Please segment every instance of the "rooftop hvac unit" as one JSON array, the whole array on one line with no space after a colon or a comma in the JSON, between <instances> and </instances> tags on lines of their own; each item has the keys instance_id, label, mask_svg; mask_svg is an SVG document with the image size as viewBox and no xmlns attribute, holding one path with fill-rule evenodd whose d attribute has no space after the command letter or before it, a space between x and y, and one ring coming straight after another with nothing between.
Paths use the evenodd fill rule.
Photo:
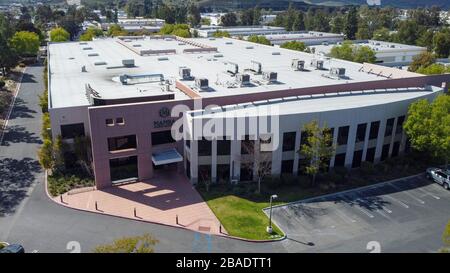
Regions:
<instances>
[{"instance_id":1,"label":"rooftop hvac unit","mask_svg":"<svg viewBox=\"0 0 450 273\"><path fill-rule=\"evenodd\" d=\"M133 67L135 66L135 62L134 59L123 59L122 62L123 66L126 67Z\"/></svg>"},{"instance_id":2,"label":"rooftop hvac unit","mask_svg":"<svg viewBox=\"0 0 450 273\"><path fill-rule=\"evenodd\" d=\"M203 90L204 90L208 89L209 85L208 80L207 78L196 78L195 81L195 85L198 89Z\"/></svg>"},{"instance_id":3,"label":"rooftop hvac unit","mask_svg":"<svg viewBox=\"0 0 450 273\"><path fill-rule=\"evenodd\" d=\"M297 71L301 71L304 70L305 61L304 60L294 59L293 58L291 65L292 68Z\"/></svg>"},{"instance_id":4,"label":"rooftop hvac unit","mask_svg":"<svg viewBox=\"0 0 450 273\"><path fill-rule=\"evenodd\" d=\"M238 64L230 62L229 61L226 65L227 72L232 74L234 75L238 73L239 72L239 68Z\"/></svg>"},{"instance_id":5,"label":"rooftop hvac unit","mask_svg":"<svg viewBox=\"0 0 450 273\"><path fill-rule=\"evenodd\" d=\"M324 68L324 64L323 60L313 59L312 58L310 65L315 68L320 70Z\"/></svg>"},{"instance_id":6,"label":"rooftop hvac unit","mask_svg":"<svg viewBox=\"0 0 450 273\"><path fill-rule=\"evenodd\" d=\"M248 74L242 73L244 74L236 74L236 81L239 85L243 86L251 84L250 83L250 75Z\"/></svg>"},{"instance_id":7,"label":"rooftop hvac unit","mask_svg":"<svg viewBox=\"0 0 450 273\"><path fill-rule=\"evenodd\" d=\"M262 72L262 64L259 62L255 61L251 61L251 70L256 74L261 74Z\"/></svg>"},{"instance_id":8,"label":"rooftop hvac unit","mask_svg":"<svg viewBox=\"0 0 450 273\"><path fill-rule=\"evenodd\" d=\"M341 78L345 76L345 68L333 67L332 67L329 72L331 77L337 78Z\"/></svg>"},{"instance_id":9,"label":"rooftop hvac unit","mask_svg":"<svg viewBox=\"0 0 450 273\"><path fill-rule=\"evenodd\" d=\"M186 80L190 80L192 78L191 75L191 69L187 67L179 67L179 75L181 79Z\"/></svg>"},{"instance_id":10,"label":"rooftop hvac unit","mask_svg":"<svg viewBox=\"0 0 450 273\"><path fill-rule=\"evenodd\" d=\"M262 77L263 75L263 80L269 83L273 83L277 81L277 72L265 71L264 73L263 71Z\"/></svg>"}]
</instances>

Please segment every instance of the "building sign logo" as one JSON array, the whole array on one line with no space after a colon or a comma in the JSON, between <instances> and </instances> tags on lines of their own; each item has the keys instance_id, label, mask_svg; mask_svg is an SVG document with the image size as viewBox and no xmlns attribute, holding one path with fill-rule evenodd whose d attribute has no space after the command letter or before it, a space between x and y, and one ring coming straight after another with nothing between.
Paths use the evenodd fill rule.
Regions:
<instances>
[{"instance_id":1,"label":"building sign logo","mask_svg":"<svg viewBox=\"0 0 450 273\"><path fill-rule=\"evenodd\" d=\"M170 116L170 110L166 107L164 107L160 109L159 113L160 117L165 118Z\"/></svg>"}]
</instances>

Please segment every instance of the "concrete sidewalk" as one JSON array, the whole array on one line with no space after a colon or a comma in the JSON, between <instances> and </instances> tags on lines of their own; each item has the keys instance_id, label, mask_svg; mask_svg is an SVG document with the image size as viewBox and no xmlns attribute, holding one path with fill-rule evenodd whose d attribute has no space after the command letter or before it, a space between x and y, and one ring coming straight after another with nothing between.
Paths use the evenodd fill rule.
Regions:
<instances>
[{"instance_id":1,"label":"concrete sidewalk","mask_svg":"<svg viewBox=\"0 0 450 273\"><path fill-rule=\"evenodd\" d=\"M96 190L88 188L84 189L79 189L63 194L61 203L61 195L53 199L61 204L72 208L104 214L167 225L180 227L201 232L213 234L220 234L219 231L220 222L199 194L187 179L181 175L172 173L147 181L121 185L100 190ZM222 234L226 234L225 230L222 226Z\"/></svg>"}]
</instances>

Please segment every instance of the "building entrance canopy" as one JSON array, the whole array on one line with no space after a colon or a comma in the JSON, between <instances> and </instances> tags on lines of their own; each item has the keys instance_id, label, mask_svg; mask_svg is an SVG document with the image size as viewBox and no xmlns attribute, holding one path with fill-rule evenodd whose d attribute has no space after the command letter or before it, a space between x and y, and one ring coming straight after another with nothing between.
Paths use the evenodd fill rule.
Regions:
<instances>
[{"instance_id":1,"label":"building entrance canopy","mask_svg":"<svg viewBox=\"0 0 450 273\"><path fill-rule=\"evenodd\" d=\"M174 148L160 152L154 153L152 155L152 160L155 166L179 162L183 161L183 157L179 154L175 148Z\"/></svg>"}]
</instances>

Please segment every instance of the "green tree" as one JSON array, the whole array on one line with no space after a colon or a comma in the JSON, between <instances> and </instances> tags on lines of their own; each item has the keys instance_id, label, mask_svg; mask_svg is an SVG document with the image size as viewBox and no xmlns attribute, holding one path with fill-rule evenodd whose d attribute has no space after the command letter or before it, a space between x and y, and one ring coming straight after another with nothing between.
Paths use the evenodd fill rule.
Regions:
<instances>
[{"instance_id":1,"label":"green tree","mask_svg":"<svg viewBox=\"0 0 450 273\"><path fill-rule=\"evenodd\" d=\"M450 73L450 67L446 66L442 64L436 64L436 63L425 67L423 66L420 67L414 72L426 75L435 75L447 73Z\"/></svg>"},{"instance_id":2,"label":"green tree","mask_svg":"<svg viewBox=\"0 0 450 273\"><path fill-rule=\"evenodd\" d=\"M53 161L54 165L53 166L53 170L57 172L64 172L65 168L65 155L68 150L68 144L63 141L61 136L59 134L54 141L52 149L53 151Z\"/></svg>"},{"instance_id":3,"label":"green tree","mask_svg":"<svg viewBox=\"0 0 450 273\"><path fill-rule=\"evenodd\" d=\"M374 50L367 46L359 46L354 50L353 59L353 61L360 63L365 63L363 62L371 63L375 63L376 59L376 54Z\"/></svg>"},{"instance_id":4,"label":"green tree","mask_svg":"<svg viewBox=\"0 0 450 273\"><path fill-rule=\"evenodd\" d=\"M450 253L450 220L447 224L442 236L442 240L444 245L443 248L441 248L440 252L443 253Z\"/></svg>"},{"instance_id":5,"label":"green tree","mask_svg":"<svg viewBox=\"0 0 450 273\"><path fill-rule=\"evenodd\" d=\"M338 14L333 17L330 22L331 28L331 32L334 33L341 33L344 31L345 19L342 15Z\"/></svg>"},{"instance_id":6,"label":"green tree","mask_svg":"<svg viewBox=\"0 0 450 273\"><path fill-rule=\"evenodd\" d=\"M241 25L248 26L254 25L253 24L254 19L253 16L254 14L253 9L246 9L241 12L240 19Z\"/></svg>"},{"instance_id":7,"label":"green tree","mask_svg":"<svg viewBox=\"0 0 450 273\"><path fill-rule=\"evenodd\" d=\"M284 48L299 51L305 51L306 47L304 43L303 42L295 41L289 41L291 42L286 42L280 45L281 48Z\"/></svg>"},{"instance_id":8,"label":"green tree","mask_svg":"<svg viewBox=\"0 0 450 273\"><path fill-rule=\"evenodd\" d=\"M39 50L39 44L40 46L39 37L36 33L32 32L24 31L19 31L21 32L16 32L13 36L10 41L10 45L13 50L20 56L31 56L36 55Z\"/></svg>"},{"instance_id":9,"label":"green tree","mask_svg":"<svg viewBox=\"0 0 450 273\"><path fill-rule=\"evenodd\" d=\"M64 28L58 27L57 28L53 28L50 32L50 41L53 42L62 42L69 41L70 39L70 34Z\"/></svg>"},{"instance_id":10,"label":"green tree","mask_svg":"<svg viewBox=\"0 0 450 273\"><path fill-rule=\"evenodd\" d=\"M421 67L427 67L434 63L435 63L436 60L434 54L430 52L427 51L413 57L413 60L408 69L408 71L414 72L418 70Z\"/></svg>"},{"instance_id":11,"label":"green tree","mask_svg":"<svg viewBox=\"0 0 450 273\"><path fill-rule=\"evenodd\" d=\"M53 167L53 145L51 140L49 139L44 139L42 146L39 148L38 153L39 162L42 167L47 170L51 170Z\"/></svg>"},{"instance_id":12,"label":"green tree","mask_svg":"<svg viewBox=\"0 0 450 273\"><path fill-rule=\"evenodd\" d=\"M427 30L422 32L421 34L416 41L416 44L419 46L425 47L428 49L426 50L432 51L433 49L433 44L434 30L430 29Z\"/></svg>"},{"instance_id":13,"label":"green tree","mask_svg":"<svg viewBox=\"0 0 450 273\"><path fill-rule=\"evenodd\" d=\"M358 17L357 10L355 7L351 7L347 14L346 19L346 24L344 28L344 33L348 39L352 40L356 38L356 34L358 26Z\"/></svg>"},{"instance_id":14,"label":"green tree","mask_svg":"<svg viewBox=\"0 0 450 273\"><path fill-rule=\"evenodd\" d=\"M200 11L197 5L191 4L189 7L189 11L188 20L191 26L197 26L200 24L201 18Z\"/></svg>"},{"instance_id":15,"label":"green tree","mask_svg":"<svg viewBox=\"0 0 450 273\"><path fill-rule=\"evenodd\" d=\"M445 95L440 95L431 103L425 99L420 100L410 105L406 122L405 121L404 128L406 133L410 140L412 147L420 151L426 152L436 158L444 161L447 166L450 158L450 96L443 94Z\"/></svg>"},{"instance_id":16,"label":"green tree","mask_svg":"<svg viewBox=\"0 0 450 273\"><path fill-rule=\"evenodd\" d=\"M248 41L251 42L261 44L267 45L271 45L271 42L264 36L252 35L248 37Z\"/></svg>"},{"instance_id":17,"label":"green tree","mask_svg":"<svg viewBox=\"0 0 450 273\"><path fill-rule=\"evenodd\" d=\"M187 38L191 37L191 32L190 34L189 30L183 29L175 29L172 33L173 35L185 38Z\"/></svg>"},{"instance_id":18,"label":"green tree","mask_svg":"<svg viewBox=\"0 0 450 273\"><path fill-rule=\"evenodd\" d=\"M115 240L112 244L101 245L96 247L94 250L95 253L153 253L154 251L153 246L157 244L158 240L154 239L151 235L147 233L141 236L127 237Z\"/></svg>"},{"instance_id":19,"label":"green tree","mask_svg":"<svg viewBox=\"0 0 450 273\"><path fill-rule=\"evenodd\" d=\"M382 28L375 30L373 34L372 39L380 41L390 41L391 37L389 29L382 27Z\"/></svg>"},{"instance_id":20,"label":"green tree","mask_svg":"<svg viewBox=\"0 0 450 273\"><path fill-rule=\"evenodd\" d=\"M305 124L302 130L305 131L306 139L298 152L300 156L302 156L309 162L305 169L306 173L311 176L311 182L313 186L315 184L316 176L320 170L326 168L328 160L331 158L335 150L332 144L332 137L331 130L325 126L321 128L317 120L314 120L309 123Z\"/></svg>"},{"instance_id":21,"label":"green tree","mask_svg":"<svg viewBox=\"0 0 450 273\"><path fill-rule=\"evenodd\" d=\"M395 42L412 45L416 45L416 40L419 38L422 31L419 27L419 26L415 21L409 20L405 20L407 21L401 21L399 24L397 32L394 36L394 38Z\"/></svg>"},{"instance_id":22,"label":"green tree","mask_svg":"<svg viewBox=\"0 0 450 273\"><path fill-rule=\"evenodd\" d=\"M333 46L331 50L329 55L334 58L342 59L344 60L353 61L354 56L353 55L353 45L350 41L346 41L341 44L343 45L337 45Z\"/></svg>"},{"instance_id":23,"label":"green tree","mask_svg":"<svg viewBox=\"0 0 450 273\"><path fill-rule=\"evenodd\" d=\"M123 30L118 24L113 24L109 26L107 33L107 35L113 37L120 36L124 36L128 34L127 31Z\"/></svg>"},{"instance_id":24,"label":"green tree","mask_svg":"<svg viewBox=\"0 0 450 273\"><path fill-rule=\"evenodd\" d=\"M299 11L296 15L292 25L292 30L294 31L298 31L305 30L304 16L303 12Z\"/></svg>"},{"instance_id":25,"label":"green tree","mask_svg":"<svg viewBox=\"0 0 450 273\"><path fill-rule=\"evenodd\" d=\"M218 30L213 33L213 37L219 38L222 37L228 37L229 39L230 35L229 32L226 31L222 31Z\"/></svg>"},{"instance_id":26,"label":"green tree","mask_svg":"<svg viewBox=\"0 0 450 273\"><path fill-rule=\"evenodd\" d=\"M450 31L446 32L439 32L435 34L432 40L433 48L435 53L438 58L445 58L449 57L450 53Z\"/></svg>"},{"instance_id":27,"label":"green tree","mask_svg":"<svg viewBox=\"0 0 450 273\"><path fill-rule=\"evenodd\" d=\"M236 26L237 24L237 17L235 13L231 12L229 13L227 13L222 16L221 17L220 21L222 26Z\"/></svg>"}]
</instances>

